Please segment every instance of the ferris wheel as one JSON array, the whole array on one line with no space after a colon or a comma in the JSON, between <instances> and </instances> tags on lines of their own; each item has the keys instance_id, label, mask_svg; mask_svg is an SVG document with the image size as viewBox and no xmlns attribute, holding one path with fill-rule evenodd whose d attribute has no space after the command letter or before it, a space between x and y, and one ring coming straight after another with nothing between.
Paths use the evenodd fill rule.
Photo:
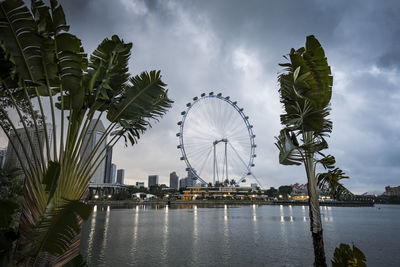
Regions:
<instances>
[{"instance_id":1,"label":"ferris wheel","mask_svg":"<svg viewBox=\"0 0 400 267\"><path fill-rule=\"evenodd\" d=\"M186 163L187 167L186 169L194 179L198 179L202 184L206 184L220 182L235 180L236 185L246 181L246 176L251 175L251 169L254 165L255 151L256 145L254 141L255 135L253 132L253 126L249 123L248 118L243 112L243 108L239 108L236 101L231 101L229 96L223 98L222 94L215 94L211 91L207 96L204 92L200 97L194 97L193 101L186 105L186 110L181 113L183 119L178 122L179 128L177 135L179 139L179 144L176 148L180 149L182 155L180 159Z\"/></svg>"}]
</instances>

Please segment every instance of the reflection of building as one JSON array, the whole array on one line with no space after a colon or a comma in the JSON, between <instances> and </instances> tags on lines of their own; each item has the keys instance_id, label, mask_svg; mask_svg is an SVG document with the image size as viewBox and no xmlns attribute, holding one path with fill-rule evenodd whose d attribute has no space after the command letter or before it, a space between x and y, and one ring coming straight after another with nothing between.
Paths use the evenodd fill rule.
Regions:
<instances>
[{"instance_id":1,"label":"reflection of building","mask_svg":"<svg viewBox=\"0 0 400 267\"><path fill-rule=\"evenodd\" d=\"M176 173L177 172L173 172L171 173L170 174L170 188L173 188L178 190L179 188L178 181L179 183L179 178Z\"/></svg>"},{"instance_id":2,"label":"reflection of building","mask_svg":"<svg viewBox=\"0 0 400 267\"><path fill-rule=\"evenodd\" d=\"M155 185L157 185L159 181L159 176L157 175L149 175L148 178L148 187Z\"/></svg>"},{"instance_id":3,"label":"reflection of building","mask_svg":"<svg viewBox=\"0 0 400 267\"><path fill-rule=\"evenodd\" d=\"M3 168L4 164L6 159L7 151L6 149L1 149L0 152L0 168Z\"/></svg>"},{"instance_id":4,"label":"reflection of building","mask_svg":"<svg viewBox=\"0 0 400 267\"><path fill-rule=\"evenodd\" d=\"M83 164L87 164L86 163L92 152L95 148L98 142L102 141L98 147L97 151L91 159L91 163L90 165L94 164L99 165L93 176L90 182L99 184L104 182L104 178L106 163L106 158L99 162L94 163L96 159L100 154L105 149L106 145L106 138L101 141L101 137L102 139L105 129L103 123L99 120L92 120L89 125L88 131L83 141L83 148L87 147L86 151L81 151L81 156L83 160ZM97 166L92 167L95 169Z\"/></svg>"},{"instance_id":5,"label":"reflection of building","mask_svg":"<svg viewBox=\"0 0 400 267\"><path fill-rule=\"evenodd\" d=\"M388 196L400 196L400 186L394 187L386 186L385 189L385 194Z\"/></svg>"},{"instance_id":6,"label":"reflection of building","mask_svg":"<svg viewBox=\"0 0 400 267\"><path fill-rule=\"evenodd\" d=\"M43 153L44 160L44 164L48 163L47 162L46 137L44 127L38 125L38 133L36 133L35 127L27 128L28 136L24 128L17 129L16 132L11 132L11 134L6 154L7 154L4 165L8 168L21 168L17 155L20 155L23 167L23 168L28 169L30 164L34 164L36 160L41 161L41 153ZM47 136L49 140L49 146L52 146L51 134L52 128L50 124L46 124L47 132L48 132ZM27 155L25 156L24 149ZM31 142L33 147L30 146ZM13 146L13 145L15 146L15 151ZM21 141L20 143L19 138Z\"/></svg>"},{"instance_id":7,"label":"reflection of building","mask_svg":"<svg viewBox=\"0 0 400 267\"><path fill-rule=\"evenodd\" d=\"M144 182L136 182L136 186L137 188L144 187Z\"/></svg>"},{"instance_id":8,"label":"reflection of building","mask_svg":"<svg viewBox=\"0 0 400 267\"><path fill-rule=\"evenodd\" d=\"M116 183L116 170L117 172L116 166L115 164L111 164L111 182L109 182L113 184Z\"/></svg>"},{"instance_id":9,"label":"reflection of building","mask_svg":"<svg viewBox=\"0 0 400 267\"><path fill-rule=\"evenodd\" d=\"M106 150L105 167L104 179L104 183L112 183L112 147L108 146L107 146Z\"/></svg>"},{"instance_id":10,"label":"reflection of building","mask_svg":"<svg viewBox=\"0 0 400 267\"><path fill-rule=\"evenodd\" d=\"M117 172L117 183L120 184L124 184L124 176L125 170L123 169L118 169Z\"/></svg>"}]
</instances>

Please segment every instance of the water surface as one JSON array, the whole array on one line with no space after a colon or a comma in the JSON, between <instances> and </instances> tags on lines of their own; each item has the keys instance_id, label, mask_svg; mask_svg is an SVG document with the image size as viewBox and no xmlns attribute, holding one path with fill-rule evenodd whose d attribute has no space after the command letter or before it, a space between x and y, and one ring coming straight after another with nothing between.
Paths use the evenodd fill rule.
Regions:
<instances>
[{"instance_id":1,"label":"water surface","mask_svg":"<svg viewBox=\"0 0 400 267\"><path fill-rule=\"evenodd\" d=\"M81 251L88 261L89 266L292 266L313 266L313 252L307 206L263 206L253 205L241 206L173 205L169 206L137 206L132 209L115 209L97 207L83 227L81 246ZM400 205L377 205L373 207L321 207L325 246L327 258L331 259L335 248L341 243L354 243L366 254L368 266L400 266Z\"/></svg>"}]
</instances>

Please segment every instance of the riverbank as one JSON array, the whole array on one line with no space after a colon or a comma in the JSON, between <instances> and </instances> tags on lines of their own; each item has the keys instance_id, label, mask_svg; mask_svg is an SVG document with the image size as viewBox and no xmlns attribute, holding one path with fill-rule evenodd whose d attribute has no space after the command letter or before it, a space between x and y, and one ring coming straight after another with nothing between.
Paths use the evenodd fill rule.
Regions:
<instances>
[{"instance_id":1,"label":"riverbank","mask_svg":"<svg viewBox=\"0 0 400 267\"><path fill-rule=\"evenodd\" d=\"M171 205L169 206L178 205L254 205L252 204L260 205L264 205L305 206L309 205L307 201L275 201L253 200L169 200L158 200L142 201L126 200L122 201L110 200L92 200L87 202L88 204L95 205L103 206L120 207L126 207L124 208L134 207L138 205ZM321 201L319 206L329 206L352 207L370 207L374 206L374 202L372 201Z\"/></svg>"}]
</instances>

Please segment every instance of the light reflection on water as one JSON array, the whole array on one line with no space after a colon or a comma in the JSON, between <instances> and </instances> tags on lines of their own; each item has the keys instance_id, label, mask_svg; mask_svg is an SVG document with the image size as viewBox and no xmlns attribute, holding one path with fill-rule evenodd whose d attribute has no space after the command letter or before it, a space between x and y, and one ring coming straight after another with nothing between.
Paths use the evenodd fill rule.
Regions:
<instances>
[{"instance_id":1,"label":"light reflection on water","mask_svg":"<svg viewBox=\"0 0 400 267\"><path fill-rule=\"evenodd\" d=\"M270 266L311 266L313 254L307 206L260 206L256 205L244 206L216 205L212 207L206 205L154 206L139 205L131 209L116 209L105 206L96 206L89 220L84 223L81 245L81 251L90 266L247 266L251 265ZM333 254L333 249L341 243L354 243L363 250L367 257L368 266L400 266L399 244L396 240L400 240L400 206L379 206L381 207L363 208L321 207L321 213L324 230L325 246L328 260Z\"/></svg>"}]
</instances>

